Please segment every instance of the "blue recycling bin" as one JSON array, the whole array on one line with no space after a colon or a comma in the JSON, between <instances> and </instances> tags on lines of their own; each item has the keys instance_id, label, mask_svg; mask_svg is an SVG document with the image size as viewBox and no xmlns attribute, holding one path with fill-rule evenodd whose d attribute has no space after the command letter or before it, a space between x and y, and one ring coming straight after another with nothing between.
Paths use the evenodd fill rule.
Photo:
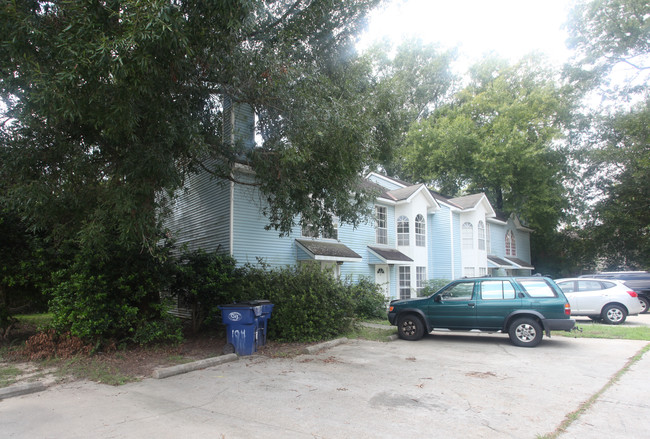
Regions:
<instances>
[{"instance_id":1,"label":"blue recycling bin","mask_svg":"<svg viewBox=\"0 0 650 439\"><path fill-rule=\"evenodd\" d=\"M262 313L262 307L258 305L253 305L249 303L237 303L233 304L218 306L222 314L222 322L226 325L227 333L227 343L231 345L236 353L243 356L253 354L257 350L259 334L259 318Z\"/></svg>"}]
</instances>

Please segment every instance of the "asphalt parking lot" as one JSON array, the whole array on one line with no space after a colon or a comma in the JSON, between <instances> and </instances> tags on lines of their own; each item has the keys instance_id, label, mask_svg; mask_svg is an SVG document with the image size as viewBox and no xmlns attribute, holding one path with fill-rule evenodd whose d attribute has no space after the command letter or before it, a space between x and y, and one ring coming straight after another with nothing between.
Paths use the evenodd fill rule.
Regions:
<instances>
[{"instance_id":1,"label":"asphalt parking lot","mask_svg":"<svg viewBox=\"0 0 650 439\"><path fill-rule=\"evenodd\" d=\"M354 340L316 353L288 359L272 359L254 356L165 379L148 379L116 388L83 381L54 386L42 392L0 400L0 423L3 437L14 438L179 438L392 438L405 436L459 438L534 438L554 432L566 417L599 392L648 342L642 341L587 339L552 337L533 349L513 347L505 335L436 333L416 342L397 341L385 343ZM650 361L646 353L559 437L564 438L594 437L646 437L650 430L649 385L645 377Z\"/></svg>"}]
</instances>

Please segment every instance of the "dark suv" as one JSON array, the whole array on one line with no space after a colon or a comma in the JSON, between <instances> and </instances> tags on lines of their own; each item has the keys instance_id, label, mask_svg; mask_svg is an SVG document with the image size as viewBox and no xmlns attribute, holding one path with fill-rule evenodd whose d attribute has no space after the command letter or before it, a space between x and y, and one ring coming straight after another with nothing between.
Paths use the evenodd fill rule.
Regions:
<instances>
[{"instance_id":1,"label":"dark suv","mask_svg":"<svg viewBox=\"0 0 650 439\"><path fill-rule=\"evenodd\" d=\"M641 313L648 313L650 304L650 272L644 271L623 271L619 272L605 272L579 276L582 277L586 277L604 279L613 279L622 281L625 285L633 290L637 293L642 306L642 310Z\"/></svg>"},{"instance_id":2,"label":"dark suv","mask_svg":"<svg viewBox=\"0 0 650 439\"><path fill-rule=\"evenodd\" d=\"M535 276L531 277L470 278L453 281L431 296L418 298L390 301L388 319L392 325L397 325L399 338L410 340L418 340L435 328L442 328L454 330L480 330L490 332L508 332L511 341L515 346L534 347L540 343L544 331L549 338L551 329L569 331L574 327L575 321L570 318L570 305L558 286L549 278Z\"/></svg>"}]
</instances>

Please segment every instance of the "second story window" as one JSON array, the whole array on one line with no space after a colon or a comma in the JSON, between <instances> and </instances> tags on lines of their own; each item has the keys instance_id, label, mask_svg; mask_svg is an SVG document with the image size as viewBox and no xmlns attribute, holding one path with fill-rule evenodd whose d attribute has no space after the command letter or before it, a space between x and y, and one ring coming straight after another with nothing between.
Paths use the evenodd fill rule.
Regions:
<instances>
[{"instance_id":1,"label":"second story window","mask_svg":"<svg viewBox=\"0 0 650 439\"><path fill-rule=\"evenodd\" d=\"M489 223L486 223L486 249L488 253L491 253L491 228Z\"/></svg>"},{"instance_id":2,"label":"second story window","mask_svg":"<svg viewBox=\"0 0 650 439\"><path fill-rule=\"evenodd\" d=\"M477 229L478 231L478 246L479 250L485 250L486 248L485 235L485 229L483 221L479 221Z\"/></svg>"},{"instance_id":3,"label":"second story window","mask_svg":"<svg viewBox=\"0 0 650 439\"><path fill-rule=\"evenodd\" d=\"M426 233L425 222L424 217L420 214L418 214L415 219L415 232L416 246L422 247L426 246Z\"/></svg>"},{"instance_id":4,"label":"second story window","mask_svg":"<svg viewBox=\"0 0 650 439\"><path fill-rule=\"evenodd\" d=\"M398 246L409 246L409 219L405 216L400 216L397 220L397 242Z\"/></svg>"},{"instance_id":5,"label":"second story window","mask_svg":"<svg viewBox=\"0 0 650 439\"><path fill-rule=\"evenodd\" d=\"M510 230L506 233L505 242L505 252L506 256L516 256L516 243L514 234L512 230Z\"/></svg>"},{"instance_id":6,"label":"second story window","mask_svg":"<svg viewBox=\"0 0 650 439\"><path fill-rule=\"evenodd\" d=\"M387 222L387 208L383 206L375 206L376 226L376 243L381 244L388 245Z\"/></svg>"},{"instance_id":7,"label":"second story window","mask_svg":"<svg viewBox=\"0 0 650 439\"><path fill-rule=\"evenodd\" d=\"M462 249L473 249L473 227L471 223L467 222L462 225Z\"/></svg>"},{"instance_id":8,"label":"second story window","mask_svg":"<svg viewBox=\"0 0 650 439\"><path fill-rule=\"evenodd\" d=\"M318 228L311 224L307 224L302 226L302 236L311 238L334 239L338 239L338 222L336 217L332 218L333 226L333 230L329 232Z\"/></svg>"}]
</instances>

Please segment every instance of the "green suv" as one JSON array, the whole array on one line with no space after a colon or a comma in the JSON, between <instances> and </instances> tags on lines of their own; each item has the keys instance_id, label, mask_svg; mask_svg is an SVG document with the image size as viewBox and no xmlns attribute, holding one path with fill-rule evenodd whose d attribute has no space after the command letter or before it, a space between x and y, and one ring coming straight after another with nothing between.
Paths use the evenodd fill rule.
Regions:
<instances>
[{"instance_id":1,"label":"green suv","mask_svg":"<svg viewBox=\"0 0 650 439\"><path fill-rule=\"evenodd\" d=\"M534 347L541 342L543 330L549 338L551 329L569 331L574 327L575 321L570 318L571 307L558 286L549 278L534 276L532 277L501 277L469 278L453 281L431 296L411 299L394 300L390 302L388 316L390 323L397 326L399 338L410 340L418 340L435 328L458 330L478 330L490 332L502 331L508 333L511 341L515 346Z\"/></svg>"}]
</instances>

